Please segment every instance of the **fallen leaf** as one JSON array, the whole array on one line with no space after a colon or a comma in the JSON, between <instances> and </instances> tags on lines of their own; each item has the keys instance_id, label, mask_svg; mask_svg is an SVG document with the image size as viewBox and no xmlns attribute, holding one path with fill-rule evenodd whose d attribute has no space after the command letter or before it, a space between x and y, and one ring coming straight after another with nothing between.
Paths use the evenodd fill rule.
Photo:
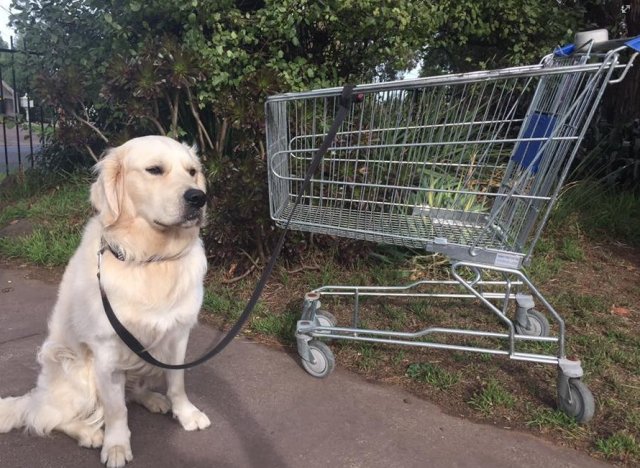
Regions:
<instances>
[{"instance_id":1,"label":"fallen leaf","mask_svg":"<svg viewBox=\"0 0 640 468\"><path fill-rule=\"evenodd\" d=\"M630 310L627 308L613 305L611 309L611 313L618 316L624 317L628 317L630 314Z\"/></svg>"}]
</instances>

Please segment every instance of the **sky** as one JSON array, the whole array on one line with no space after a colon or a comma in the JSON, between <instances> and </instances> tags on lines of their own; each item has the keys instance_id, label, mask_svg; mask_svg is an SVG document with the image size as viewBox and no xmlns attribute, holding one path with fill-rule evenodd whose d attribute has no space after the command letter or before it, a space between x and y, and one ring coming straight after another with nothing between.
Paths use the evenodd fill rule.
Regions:
<instances>
[{"instance_id":1,"label":"sky","mask_svg":"<svg viewBox=\"0 0 640 468\"><path fill-rule=\"evenodd\" d=\"M9 37L14 34L7 25L8 21L10 5L12 0L0 0L0 34L4 40L8 43L9 41Z\"/></svg>"}]
</instances>

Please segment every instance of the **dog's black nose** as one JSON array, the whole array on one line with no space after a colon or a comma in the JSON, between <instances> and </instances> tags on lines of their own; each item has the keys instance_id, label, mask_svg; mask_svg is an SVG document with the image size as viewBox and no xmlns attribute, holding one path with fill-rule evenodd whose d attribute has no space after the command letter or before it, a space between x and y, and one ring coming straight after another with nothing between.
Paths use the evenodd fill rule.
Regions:
<instances>
[{"instance_id":1,"label":"dog's black nose","mask_svg":"<svg viewBox=\"0 0 640 468\"><path fill-rule=\"evenodd\" d=\"M183 196L187 203L189 205L196 208L200 208L205 205L206 201L206 197L205 193L201 190L197 189L190 189L185 192Z\"/></svg>"}]
</instances>

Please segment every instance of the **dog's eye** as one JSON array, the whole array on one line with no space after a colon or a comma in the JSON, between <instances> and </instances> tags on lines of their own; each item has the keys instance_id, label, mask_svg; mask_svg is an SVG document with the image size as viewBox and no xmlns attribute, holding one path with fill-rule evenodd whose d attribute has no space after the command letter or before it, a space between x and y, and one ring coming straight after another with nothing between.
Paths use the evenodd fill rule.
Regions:
<instances>
[{"instance_id":1,"label":"dog's eye","mask_svg":"<svg viewBox=\"0 0 640 468\"><path fill-rule=\"evenodd\" d=\"M146 171L151 174L156 175L162 175L163 173L163 168L159 166L152 166L147 168L146 167Z\"/></svg>"},{"instance_id":2,"label":"dog's eye","mask_svg":"<svg viewBox=\"0 0 640 468\"><path fill-rule=\"evenodd\" d=\"M189 168L189 173L191 177L195 176L197 172L196 169L192 168L190 170Z\"/></svg>"}]
</instances>

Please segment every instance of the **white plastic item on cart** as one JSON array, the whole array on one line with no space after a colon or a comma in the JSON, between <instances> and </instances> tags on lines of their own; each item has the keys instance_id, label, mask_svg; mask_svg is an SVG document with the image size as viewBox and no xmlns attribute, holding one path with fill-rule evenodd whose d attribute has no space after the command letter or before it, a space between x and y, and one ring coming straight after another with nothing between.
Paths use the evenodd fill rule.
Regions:
<instances>
[{"instance_id":1,"label":"white plastic item on cart","mask_svg":"<svg viewBox=\"0 0 640 468\"><path fill-rule=\"evenodd\" d=\"M576 33L574 39L574 44L579 48L578 51L584 51L588 45L591 40L594 44L596 43L608 41L609 39L608 31L605 29L595 29L597 30L584 31Z\"/></svg>"}]
</instances>

